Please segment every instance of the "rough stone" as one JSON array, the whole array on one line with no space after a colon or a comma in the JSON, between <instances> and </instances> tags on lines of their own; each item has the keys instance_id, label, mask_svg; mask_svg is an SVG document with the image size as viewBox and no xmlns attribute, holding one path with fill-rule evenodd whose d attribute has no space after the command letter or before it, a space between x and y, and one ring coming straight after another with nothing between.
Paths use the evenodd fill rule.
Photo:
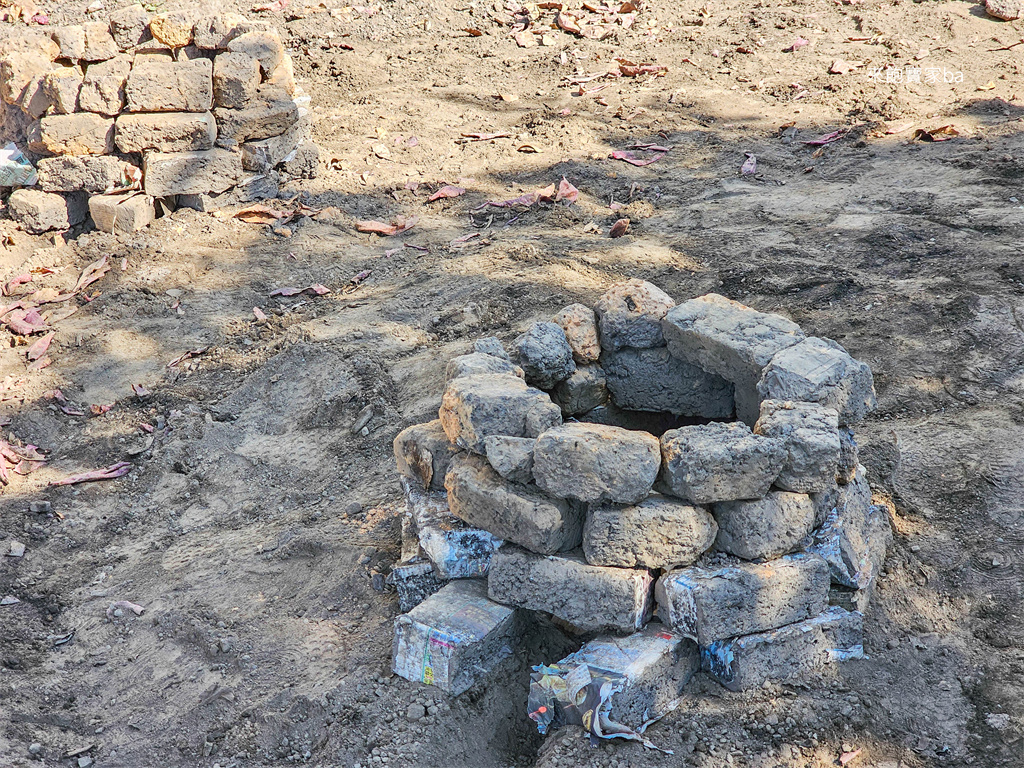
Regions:
<instances>
[{"instance_id":1,"label":"rough stone","mask_svg":"<svg viewBox=\"0 0 1024 768\"><path fill-rule=\"evenodd\" d=\"M784 464L785 450L782 441L753 434L745 424L714 422L706 425L687 426L665 432L661 437L662 469L659 486L663 491L698 504L764 497Z\"/></svg>"},{"instance_id":2,"label":"rough stone","mask_svg":"<svg viewBox=\"0 0 1024 768\"><path fill-rule=\"evenodd\" d=\"M580 423L571 423L549 429L538 437L534 451L534 477L538 486L548 493L561 498L573 498L583 502L610 501L633 505L647 496L658 474L660 455L658 440L651 435L610 426Z\"/></svg>"},{"instance_id":3,"label":"rough stone","mask_svg":"<svg viewBox=\"0 0 1024 768\"><path fill-rule=\"evenodd\" d=\"M213 149L216 136L216 123L211 112L199 113L154 113L124 114L117 118L115 141L120 151L126 153L153 151L164 152L200 151Z\"/></svg>"},{"instance_id":4,"label":"rough stone","mask_svg":"<svg viewBox=\"0 0 1024 768\"><path fill-rule=\"evenodd\" d=\"M1019 0L985 0L984 5L987 14L995 18L1007 21L1013 21L1019 19L1024 18L1024 3Z\"/></svg>"},{"instance_id":5,"label":"rough stone","mask_svg":"<svg viewBox=\"0 0 1024 768\"><path fill-rule=\"evenodd\" d=\"M438 591L445 585L446 581L438 578L431 563L424 561L395 565L385 582L395 587L399 600L399 610L406 614L421 603L428 597Z\"/></svg>"},{"instance_id":6,"label":"rough stone","mask_svg":"<svg viewBox=\"0 0 1024 768\"><path fill-rule=\"evenodd\" d=\"M815 617L771 631L716 642L702 651L702 662L705 669L730 691L758 689L767 681L801 682L826 672L838 661L863 657L861 614L848 612L838 607L832 607Z\"/></svg>"},{"instance_id":7,"label":"rough stone","mask_svg":"<svg viewBox=\"0 0 1024 768\"><path fill-rule=\"evenodd\" d=\"M607 400L608 394L604 372L600 365L579 365L569 377L557 383L552 392L553 399L565 415L578 415L596 408Z\"/></svg>"},{"instance_id":8,"label":"rough stone","mask_svg":"<svg viewBox=\"0 0 1024 768\"><path fill-rule=\"evenodd\" d=\"M130 164L113 156L81 156L66 155L40 159L37 164L38 177L40 188L48 192L65 192L82 191L95 194L113 190L127 185L129 175L134 168Z\"/></svg>"},{"instance_id":9,"label":"rough stone","mask_svg":"<svg viewBox=\"0 0 1024 768\"><path fill-rule=\"evenodd\" d=\"M493 469L502 477L510 481L523 484L529 484L533 479L532 475L534 439L493 435L485 438L486 457Z\"/></svg>"},{"instance_id":10,"label":"rough stone","mask_svg":"<svg viewBox=\"0 0 1024 768\"><path fill-rule=\"evenodd\" d=\"M36 52L24 51L15 51L0 58L0 97L9 104L20 105L33 94L28 90L38 76L45 77L52 67L50 60L45 56Z\"/></svg>"},{"instance_id":11,"label":"rough stone","mask_svg":"<svg viewBox=\"0 0 1024 768\"><path fill-rule=\"evenodd\" d=\"M229 41L227 49L232 52L243 53L259 61L261 69L264 75L269 77L281 64L285 56L284 47L277 32L272 30L248 32L238 36Z\"/></svg>"},{"instance_id":12,"label":"rough stone","mask_svg":"<svg viewBox=\"0 0 1024 768\"><path fill-rule=\"evenodd\" d=\"M86 46L85 28L81 25L58 26L50 30L50 36L53 42L57 45L60 58L75 61L84 59Z\"/></svg>"},{"instance_id":13,"label":"rough stone","mask_svg":"<svg viewBox=\"0 0 1024 768\"><path fill-rule=\"evenodd\" d=\"M487 599L484 583L474 580L457 580L448 584L407 613L396 618L393 648L393 672L408 680L433 685L453 695L461 694L483 678L498 664L513 653L521 628L516 611Z\"/></svg>"},{"instance_id":14,"label":"rough stone","mask_svg":"<svg viewBox=\"0 0 1024 768\"><path fill-rule=\"evenodd\" d=\"M839 428L840 448L840 457L837 469L837 483L844 485L853 482L858 464L858 449L853 430L845 426Z\"/></svg>"},{"instance_id":15,"label":"rough stone","mask_svg":"<svg viewBox=\"0 0 1024 768\"><path fill-rule=\"evenodd\" d=\"M204 49L226 49L231 40L240 33L247 23L245 18L237 14L225 13L205 17L197 21L194 27L194 41L197 46Z\"/></svg>"},{"instance_id":16,"label":"rough stone","mask_svg":"<svg viewBox=\"0 0 1024 768\"><path fill-rule=\"evenodd\" d=\"M87 214L87 208L84 195L77 193L66 195L45 192L33 189L22 188L13 191L8 201L8 207L11 217L21 225L26 231L37 234L55 230L66 230L84 220Z\"/></svg>"},{"instance_id":17,"label":"rough stone","mask_svg":"<svg viewBox=\"0 0 1024 768\"><path fill-rule=\"evenodd\" d=\"M589 565L579 555L545 556L506 545L494 555L488 577L488 594L492 600L522 608L546 612L584 631L631 634L641 629L650 618L652 577L649 571L642 569L609 568Z\"/></svg>"},{"instance_id":18,"label":"rough stone","mask_svg":"<svg viewBox=\"0 0 1024 768\"><path fill-rule=\"evenodd\" d=\"M830 340L812 337L776 354L767 365L757 388L762 398L769 399L814 402L838 411L840 425L849 425L859 421L875 408L876 401L871 370L866 363L853 359L841 346Z\"/></svg>"},{"instance_id":19,"label":"rough stone","mask_svg":"<svg viewBox=\"0 0 1024 768\"><path fill-rule=\"evenodd\" d=\"M125 106L125 86L132 63L126 58L119 57L102 62L89 64L86 70L79 97L79 109L111 117L118 115Z\"/></svg>"},{"instance_id":20,"label":"rough stone","mask_svg":"<svg viewBox=\"0 0 1024 768\"><path fill-rule=\"evenodd\" d=\"M683 688L700 666L699 651L692 642L668 630L663 624L651 622L644 630L626 637L599 637L587 643L579 650L553 665L544 665L532 673L528 709L541 734L546 733L553 720L566 723L574 712L578 715L576 700L572 696L578 681L590 681L586 686L596 691L607 677L613 678L619 685L599 709L601 718L634 730L641 729L651 721L660 718L677 707Z\"/></svg>"},{"instance_id":21,"label":"rough stone","mask_svg":"<svg viewBox=\"0 0 1024 768\"><path fill-rule=\"evenodd\" d=\"M532 487L509 482L500 477L483 458L469 454L458 454L453 458L446 480L449 508L455 515L470 525L484 529L502 539L519 544L533 551L548 554L572 549L579 546L582 536L583 514L579 507L563 500L549 498Z\"/></svg>"},{"instance_id":22,"label":"rough stone","mask_svg":"<svg viewBox=\"0 0 1024 768\"><path fill-rule=\"evenodd\" d=\"M208 112L213 106L212 76L213 63L206 58L186 61L168 61L150 60L136 63L129 74L126 90L127 105L130 112Z\"/></svg>"},{"instance_id":23,"label":"rough stone","mask_svg":"<svg viewBox=\"0 0 1024 768\"><path fill-rule=\"evenodd\" d=\"M718 528L713 516L705 508L689 505L668 497L653 494L637 504L628 506L604 505L590 508L584 525L583 548L587 561L594 565L624 567L666 568L689 565L714 544Z\"/></svg>"},{"instance_id":24,"label":"rough stone","mask_svg":"<svg viewBox=\"0 0 1024 768\"><path fill-rule=\"evenodd\" d=\"M245 142L240 145L242 156L243 167L247 170L256 172L275 167L284 162L286 158L307 140L309 131L308 121L300 119L297 123L280 135L262 140ZM508 360L508 354L492 355Z\"/></svg>"},{"instance_id":25,"label":"rough stone","mask_svg":"<svg viewBox=\"0 0 1024 768\"><path fill-rule=\"evenodd\" d=\"M759 416L760 399L757 386L764 368L776 353L803 340L805 335L795 323L778 315L762 313L717 294L710 294L681 303L667 313L662 324L669 350L674 356L718 375L734 383L737 417L752 427ZM797 397L773 399L803 399Z\"/></svg>"},{"instance_id":26,"label":"rough stone","mask_svg":"<svg viewBox=\"0 0 1024 768\"><path fill-rule=\"evenodd\" d=\"M486 337L475 340L473 346L473 352L485 354L500 358L506 360L512 360L501 342L497 337Z\"/></svg>"},{"instance_id":27,"label":"rough stone","mask_svg":"<svg viewBox=\"0 0 1024 768\"><path fill-rule=\"evenodd\" d=\"M179 11L154 15L150 21L149 28L154 39L172 48L181 48L192 43L194 23L192 19L187 13Z\"/></svg>"},{"instance_id":28,"label":"rough stone","mask_svg":"<svg viewBox=\"0 0 1024 768\"><path fill-rule=\"evenodd\" d=\"M228 52L217 55L214 61L213 76L213 88L215 101L218 107L237 109L242 109L255 97L261 81L259 61L245 53Z\"/></svg>"},{"instance_id":29,"label":"rough stone","mask_svg":"<svg viewBox=\"0 0 1024 768\"><path fill-rule=\"evenodd\" d=\"M770 630L818 615L827 607L830 582L828 565L816 555L796 554L762 564L744 563L713 568L693 567L665 574L657 582L655 592L659 616L676 631L705 647L718 640Z\"/></svg>"},{"instance_id":30,"label":"rough stone","mask_svg":"<svg viewBox=\"0 0 1024 768\"><path fill-rule=\"evenodd\" d=\"M643 348L663 346L664 339L661 323L667 312L675 305L675 301L663 291L649 282L633 279L613 285L593 307L599 323L600 343L603 350L615 351L624 347Z\"/></svg>"},{"instance_id":31,"label":"rough stone","mask_svg":"<svg viewBox=\"0 0 1024 768\"><path fill-rule=\"evenodd\" d=\"M597 362L600 356L601 350L598 334L596 315L592 309L582 304L575 303L564 308L552 318L552 322L561 327L571 348L574 361L579 365L586 365Z\"/></svg>"},{"instance_id":32,"label":"rough stone","mask_svg":"<svg viewBox=\"0 0 1024 768\"><path fill-rule=\"evenodd\" d=\"M780 489L805 493L824 491L836 483L841 450L837 411L812 403L766 400L761 403L760 416L754 430L756 434L779 440L784 445L785 455L782 468L773 484Z\"/></svg>"},{"instance_id":33,"label":"rough stone","mask_svg":"<svg viewBox=\"0 0 1024 768\"><path fill-rule=\"evenodd\" d=\"M134 193L122 195L94 195L89 200L89 211L96 228L105 232L135 232L148 226L155 218L156 214L153 197L143 194Z\"/></svg>"},{"instance_id":34,"label":"rough stone","mask_svg":"<svg viewBox=\"0 0 1024 768\"><path fill-rule=\"evenodd\" d=\"M114 151L114 120L90 113L80 113L71 115L52 115L44 117L40 120L40 139L47 152L56 155L96 155L109 154Z\"/></svg>"},{"instance_id":35,"label":"rough stone","mask_svg":"<svg viewBox=\"0 0 1024 768\"><path fill-rule=\"evenodd\" d=\"M523 378L524 374L523 369L508 361L488 355L479 353L472 353L451 358L446 368L446 381L465 376L484 374L506 374Z\"/></svg>"},{"instance_id":36,"label":"rough stone","mask_svg":"<svg viewBox=\"0 0 1024 768\"><path fill-rule=\"evenodd\" d=\"M713 514L720 528L715 546L720 550L747 560L771 559L798 549L814 526L814 506L809 496L785 491L771 491L763 499L721 502L713 505Z\"/></svg>"},{"instance_id":37,"label":"rough stone","mask_svg":"<svg viewBox=\"0 0 1024 768\"><path fill-rule=\"evenodd\" d=\"M167 153L156 152L146 153L144 161L144 186L146 193L156 197L164 197L170 195L221 192L235 185L242 176L240 156L236 153L218 149L213 150Z\"/></svg>"},{"instance_id":38,"label":"rough stone","mask_svg":"<svg viewBox=\"0 0 1024 768\"><path fill-rule=\"evenodd\" d=\"M445 479L452 457L458 450L449 442L439 419L429 422L410 426L400 432L393 441L394 454L398 471L402 476L418 483L425 489L443 490Z\"/></svg>"},{"instance_id":39,"label":"rough stone","mask_svg":"<svg viewBox=\"0 0 1024 768\"><path fill-rule=\"evenodd\" d=\"M101 22L88 22L83 25L85 40L85 51L79 58L86 62L104 61L118 56L119 50L111 34L109 23Z\"/></svg>"},{"instance_id":40,"label":"rough stone","mask_svg":"<svg viewBox=\"0 0 1024 768\"><path fill-rule=\"evenodd\" d=\"M297 91L297 86L294 75L293 63L290 57L285 55L282 60L266 77L264 81L269 86L280 88L290 95L294 96Z\"/></svg>"},{"instance_id":41,"label":"rough stone","mask_svg":"<svg viewBox=\"0 0 1024 768\"><path fill-rule=\"evenodd\" d=\"M607 376L607 384L613 399L619 407L632 410L663 412L702 418L729 418L734 412L733 385L723 378L672 356L665 346L640 349L626 348L603 352L600 359Z\"/></svg>"},{"instance_id":42,"label":"rough stone","mask_svg":"<svg viewBox=\"0 0 1024 768\"><path fill-rule=\"evenodd\" d=\"M527 382L541 389L550 390L554 385L568 377L576 369L571 349L564 333L557 324L549 323L536 323L514 341L514 346L516 358L525 372Z\"/></svg>"},{"instance_id":43,"label":"rough stone","mask_svg":"<svg viewBox=\"0 0 1024 768\"><path fill-rule=\"evenodd\" d=\"M261 86L255 99L245 109L217 109L215 113L220 136L240 143L248 141L265 139L280 135L299 121L299 110L294 100L289 97L287 93L279 89Z\"/></svg>"},{"instance_id":44,"label":"rough stone","mask_svg":"<svg viewBox=\"0 0 1024 768\"><path fill-rule=\"evenodd\" d=\"M282 160L279 166L280 171L294 178L311 179L316 178L319 168L319 149L316 144L309 141L302 143Z\"/></svg>"},{"instance_id":45,"label":"rough stone","mask_svg":"<svg viewBox=\"0 0 1024 768\"><path fill-rule=\"evenodd\" d=\"M503 540L480 528L468 525L452 513L448 505L446 493L421 491L414 483L404 479L402 483L407 501L407 513L403 521L403 543L407 538L415 541L414 551L403 554L424 556L431 561L439 578L483 578L488 572L493 554L503 545Z\"/></svg>"},{"instance_id":46,"label":"rough stone","mask_svg":"<svg viewBox=\"0 0 1024 768\"><path fill-rule=\"evenodd\" d=\"M149 29L150 15L141 4L134 4L111 12L109 18L112 38L119 49L124 51L134 47L150 39L151 35Z\"/></svg>"},{"instance_id":47,"label":"rough stone","mask_svg":"<svg viewBox=\"0 0 1024 768\"><path fill-rule=\"evenodd\" d=\"M80 68L76 66L68 66L49 71L44 77L43 87L51 102L54 114L71 114L78 110L78 100L83 80L83 74Z\"/></svg>"},{"instance_id":48,"label":"rough stone","mask_svg":"<svg viewBox=\"0 0 1024 768\"><path fill-rule=\"evenodd\" d=\"M535 437L555 419L560 423L561 419L560 411L545 393L530 387L519 377L506 374L480 374L452 379L448 384L443 396L439 416L449 440L460 447L482 454L485 450L484 439L490 435L503 435L515 437Z\"/></svg>"},{"instance_id":49,"label":"rough stone","mask_svg":"<svg viewBox=\"0 0 1024 768\"><path fill-rule=\"evenodd\" d=\"M34 119L41 117L52 105L52 101L45 88L46 75L40 74L33 77L23 92L22 99L19 103L20 108L29 116Z\"/></svg>"}]
</instances>

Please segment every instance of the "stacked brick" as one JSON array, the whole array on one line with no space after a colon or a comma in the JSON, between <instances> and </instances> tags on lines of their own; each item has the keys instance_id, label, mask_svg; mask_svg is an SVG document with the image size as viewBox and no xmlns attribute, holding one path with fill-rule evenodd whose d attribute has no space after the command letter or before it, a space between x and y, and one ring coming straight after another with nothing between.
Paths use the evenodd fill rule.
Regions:
<instances>
[{"instance_id":1,"label":"stacked brick","mask_svg":"<svg viewBox=\"0 0 1024 768\"><path fill-rule=\"evenodd\" d=\"M308 137L307 98L295 84L291 62L277 33L265 23L228 13L196 19L178 12L151 16L139 4L115 11L107 21L53 28L48 37L29 32L0 41L0 139L15 143L38 170L38 186L14 189L9 200L10 213L28 230L36 232L72 227L91 215L97 228L107 231L133 231L145 226L161 211L180 205L204 210L218 202L233 203L276 196L280 175L309 178L317 172L318 150Z\"/></svg>"},{"instance_id":2,"label":"stacked brick","mask_svg":"<svg viewBox=\"0 0 1024 768\"><path fill-rule=\"evenodd\" d=\"M892 536L887 511L871 504L871 492L858 460L852 426L875 407L871 370L833 341L808 336L787 318L760 312L712 293L678 304L650 283L633 280L613 286L592 309L576 303L517 337L510 356L496 339L481 339L470 353L451 360L438 420L406 429L395 439L395 454L409 500L405 569L418 568L432 580L413 597L403 588L403 606L437 618L451 612L452 563L472 563L459 576L487 580L487 599L494 604L548 615L567 631L591 642L535 679L549 699L565 686L551 679L576 675L582 658L622 636L637 637L632 645L672 656L664 682L678 696L693 659L724 686L739 691L774 681L821 676L861 652L862 615ZM644 701L668 695L651 680L650 664L618 688L627 691L643 677ZM536 689L539 712L571 706L564 701L547 701ZM424 677L396 665L401 674L420 680ZM448 544L441 557L436 541L441 535Z\"/></svg>"}]
</instances>

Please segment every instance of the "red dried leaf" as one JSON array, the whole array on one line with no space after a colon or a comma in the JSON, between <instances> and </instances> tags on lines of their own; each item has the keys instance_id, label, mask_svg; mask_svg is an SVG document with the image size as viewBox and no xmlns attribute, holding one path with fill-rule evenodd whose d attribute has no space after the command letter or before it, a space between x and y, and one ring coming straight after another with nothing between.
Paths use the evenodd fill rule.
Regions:
<instances>
[{"instance_id":1,"label":"red dried leaf","mask_svg":"<svg viewBox=\"0 0 1024 768\"><path fill-rule=\"evenodd\" d=\"M47 351L55 335L53 331L39 338L39 339L28 348L27 356L29 361L35 361L42 357Z\"/></svg>"},{"instance_id":2,"label":"red dried leaf","mask_svg":"<svg viewBox=\"0 0 1024 768\"><path fill-rule=\"evenodd\" d=\"M50 482L49 486L60 486L69 485L86 482L112 479L120 477L128 473L132 468L132 464L128 462L119 462L104 468L72 475L62 479Z\"/></svg>"},{"instance_id":3,"label":"red dried leaf","mask_svg":"<svg viewBox=\"0 0 1024 768\"><path fill-rule=\"evenodd\" d=\"M47 356L45 356L31 363L27 366L27 370L32 371L42 370L50 365L53 361Z\"/></svg>"},{"instance_id":4,"label":"red dried leaf","mask_svg":"<svg viewBox=\"0 0 1024 768\"><path fill-rule=\"evenodd\" d=\"M448 185L444 185L428 198L428 203L443 198L452 198L464 195L466 191L464 188Z\"/></svg>"},{"instance_id":5,"label":"red dried leaf","mask_svg":"<svg viewBox=\"0 0 1024 768\"><path fill-rule=\"evenodd\" d=\"M6 320L9 329L14 333L20 335L30 335L47 329L47 325L36 309L29 309L27 310L16 310L9 315Z\"/></svg>"},{"instance_id":6,"label":"red dried leaf","mask_svg":"<svg viewBox=\"0 0 1024 768\"><path fill-rule=\"evenodd\" d=\"M10 295L14 287L27 283L32 281L32 275L29 273L24 273L13 278L4 285L2 291L4 295Z\"/></svg>"},{"instance_id":7,"label":"red dried leaf","mask_svg":"<svg viewBox=\"0 0 1024 768\"><path fill-rule=\"evenodd\" d=\"M154 432L154 427L147 423L143 423L138 426L144 431L151 434Z\"/></svg>"},{"instance_id":8,"label":"red dried leaf","mask_svg":"<svg viewBox=\"0 0 1024 768\"><path fill-rule=\"evenodd\" d=\"M581 28L577 20L574 16L567 13L558 13L556 17L556 23L558 27L565 31L577 34L582 34Z\"/></svg>"},{"instance_id":9,"label":"red dried leaf","mask_svg":"<svg viewBox=\"0 0 1024 768\"><path fill-rule=\"evenodd\" d=\"M616 221L609 232L609 236L612 238L617 238L623 236L629 231L630 225L630 220L625 218Z\"/></svg>"},{"instance_id":10,"label":"red dried leaf","mask_svg":"<svg viewBox=\"0 0 1024 768\"><path fill-rule=\"evenodd\" d=\"M565 179L564 175L559 184L555 199L556 201L565 200L571 204L577 201L579 194L579 190Z\"/></svg>"},{"instance_id":11,"label":"red dried leaf","mask_svg":"<svg viewBox=\"0 0 1024 768\"><path fill-rule=\"evenodd\" d=\"M187 351L170 362L167 366L168 368L177 366L177 365L186 360L203 354L210 348L206 346Z\"/></svg>"},{"instance_id":12,"label":"red dried leaf","mask_svg":"<svg viewBox=\"0 0 1024 768\"><path fill-rule=\"evenodd\" d=\"M92 416L100 416L110 411L114 404L91 404L89 407Z\"/></svg>"},{"instance_id":13,"label":"red dried leaf","mask_svg":"<svg viewBox=\"0 0 1024 768\"><path fill-rule=\"evenodd\" d=\"M330 294L331 290L321 284L314 284L303 290L303 291L319 296Z\"/></svg>"},{"instance_id":14,"label":"red dried leaf","mask_svg":"<svg viewBox=\"0 0 1024 768\"><path fill-rule=\"evenodd\" d=\"M138 398L142 398L147 396L151 394L151 392L141 384L136 384L132 383L131 387L134 393Z\"/></svg>"},{"instance_id":15,"label":"red dried leaf","mask_svg":"<svg viewBox=\"0 0 1024 768\"><path fill-rule=\"evenodd\" d=\"M97 260L86 267L71 293L77 293L100 279L110 268L107 255Z\"/></svg>"},{"instance_id":16,"label":"red dried leaf","mask_svg":"<svg viewBox=\"0 0 1024 768\"><path fill-rule=\"evenodd\" d=\"M267 320L267 315L258 307L253 307L253 314L257 321L262 322Z\"/></svg>"},{"instance_id":17,"label":"red dried leaf","mask_svg":"<svg viewBox=\"0 0 1024 768\"><path fill-rule=\"evenodd\" d=\"M302 293L304 289L292 287L287 287L285 288L280 288L273 290L269 293L269 296L281 296L288 297L297 295Z\"/></svg>"},{"instance_id":18,"label":"red dried leaf","mask_svg":"<svg viewBox=\"0 0 1024 768\"><path fill-rule=\"evenodd\" d=\"M637 157L630 152L620 151L613 151L610 156L613 159L622 160L635 166L641 167L649 165L661 159L667 153L663 152L657 153L655 156L648 159L641 159Z\"/></svg>"},{"instance_id":19,"label":"red dried leaf","mask_svg":"<svg viewBox=\"0 0 1024 768\"><path fill-rule=\"evenodd\" d=\"M848 129L841 129L824 135L819 138L800 142L805 145L819 146L832 143L842 138L847 133Z\"/></svg>"}]
</instances>

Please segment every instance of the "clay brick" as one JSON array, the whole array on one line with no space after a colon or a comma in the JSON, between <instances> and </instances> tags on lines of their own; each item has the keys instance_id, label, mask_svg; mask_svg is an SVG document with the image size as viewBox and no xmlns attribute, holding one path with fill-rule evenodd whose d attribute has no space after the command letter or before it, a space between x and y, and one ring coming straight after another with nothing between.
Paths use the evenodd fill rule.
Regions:
<instances>
[{"instance_id":1,"label":"clay brick","mask_svg":"<svg viewBox=\"0 0 1024 768\"><path fill-rule=\"evenodd\" d=\"M265 139L280 135L297 123L300 117L299 109L294 100L283 90L261 86L256 97L250 105L242 109L216 109L215 114L218 124L220 136L242 142Z\"/></svg>"},{"instance_id":2,"label":"clay brick","mask_svg":"<svg viewBox=\"0 0 1024 768\"><path fill-rule=\"evenodd\" d=\"M61 192L82 191L92 193L102 193L126 184L128 173L133 168L130 164L111 155L97 156L86 156L64 155L58 157L44 158L37 162L39 185L46 192Z\"/></svg>"},{"instance_id":3,"label":"clay brick","mask_svg":"<svg viewBox=\"0 0 1024 768\"><path fill-rule=\"evenodd\" d=\"M169 152L208 150L213 148L216 137L216 124L211 112L201 113L184 113L124 114L117 119L115 141L121 152L140 152L150 150Z\"/></svg>"},{"instance_id":4,"label":"clay brick","mask_svg":"<svg viewBox=\"0 0 1024 768\"><path fill-rule=\"evenodd\" d=\"M83 221L88 213L85 195L79 192L65 195L24 188L13 191L8 201L8 207L12 218L20 224L26 231L37 234L54 230L65 230Z\"/></svg>"},{"instance_id":5,"label":"clay brick","mask_svg":"<svg viewBox=\"0 0 1024 768\"><path fill-rule=\"evenodd\" d=\"M151 38L149 29L150 15L139 3L118 10L111 13L109 17L111 33L116 45L123 51L136 46Z\"/></svg>"},{"instance_id":6,"label":"clay brick","mask_svg":"<svg viewBox=\"0 0 1024 768\"><path fill-rule=\"evenodd\" d=\"M46 75L52 67L47 57L36 52L18 51L5 55L0 61L0 97L9 104L20 106L24 101L26 93L36 77Z\"/></svg>"},{"instance_id":7,"label":"clay brick","mask_svg":"<svg viewBox=\"0 0 1024 768\"><path fill-rule=\"evenodd\" d=\"M214 65L206 58L190 61L168 62L145 61L136 63L129 76L126 91L128 110L132 112L208 112L213 106L212 74Z\"/></svg>"},{"instance_id":8,"label":"clay brick","mask_svg":"<svg viewBox=\"0 0 1024 768\"><path fill-rule=\"evenodd\" d=\"M154 198L144 194L131 193L126 195L96 195L90 198L89 203L90 214L97 229L106 232L134 232L142 229L155 219Z\"/></svg>"}]
</instances>

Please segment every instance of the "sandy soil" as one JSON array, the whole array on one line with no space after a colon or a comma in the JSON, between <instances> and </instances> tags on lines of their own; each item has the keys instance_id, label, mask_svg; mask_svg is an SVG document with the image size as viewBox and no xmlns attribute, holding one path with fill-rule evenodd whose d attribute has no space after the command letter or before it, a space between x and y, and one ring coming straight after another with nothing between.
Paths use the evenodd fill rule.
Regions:
<instances>
[{"instance_id":1,"label":"sandy soil","mask_svg":"<svg viewBox=\"0 0 1024 768\"><path fill-rule=\"evenodd\" d=\"M261 13L281 27L312 105L323 168L318 179L291 182L283 194L322 212L276 228L181 209L133 237L74 231L66 241L28 236L3 219L2 277L43 269L21 291L72 287L85 266L106 255L112 268L56 327L49 368L27 371L24 345L8 335L0 352L1 412L9 439L47 452L48 466L12 480L0 499L0 549L13 539L27 545L24 558L0 557L0 593L21 601L0 607L0 766L37 764L28 747L38 742L46 765L70 765L80 749L100 766L256 766L276 762L331 766L829 766L860 748L850 767L1017 766L1024 762L1024 653L1021 582L1024 565L1024 163L1022 62L1024 22L1000 23L971 2L648 2L632 24L599 41L548 29L548 45L520 48L510 35L513 18L499 2L431 0L354 8L293 0L283 13ZM508 339L572 301L591 303L613 282L629 275L650 280L680 300L712 290L797 320L808 332L835 338L874 369L880 407L858 431L876 498L892 508L897 537L866 622L869 659L845 665L841 684L826 689L775 687L734 695L697 676L682 707L648 732L672 757L626 743L590 748L577 730L539 739L525 716L527 664L559 659L567 644L547 629L491 682L455 699L389 675L394 595L379 589L399 550L399 488L390 455L394 434L437 411L445 361L484 334ZM578 202L475 210L558 182L563 176L581 191ZM121 461L134 465L125 478L69 487L47 487L51 481ZM662 75L570 82L618 67L616 57L668 67ZM394 238L358 233L357 220L418 216L416 226ZM608 158L634 143L672 145L669 153L644 168ZM961 82L885 83L884 69L961 72ZM54 23L84 19L86 3L44 4ZM319 283L332 289L327 296L270 297L273 289ZM960 135L942 143L913 139L915 131L949 125ZM468 189L462 197L426 202L444 182ZM848 133L823 147L800 143L840 129ZM145 607L143 615L107 609L122 599ZM373 413L365 436L350 429L367 407ZM94 405L111 405L101 417L67 414ZM607 237L620 217L632 223L626 237ZM491 141L465 141L466 133L507 133ZM756 174L740 175L748 152L757 158ZM30 512L29 501L51 501L51 513ZM428 705L424 719L409 721L409 706Z\"/></svg>"}]
</instances>

